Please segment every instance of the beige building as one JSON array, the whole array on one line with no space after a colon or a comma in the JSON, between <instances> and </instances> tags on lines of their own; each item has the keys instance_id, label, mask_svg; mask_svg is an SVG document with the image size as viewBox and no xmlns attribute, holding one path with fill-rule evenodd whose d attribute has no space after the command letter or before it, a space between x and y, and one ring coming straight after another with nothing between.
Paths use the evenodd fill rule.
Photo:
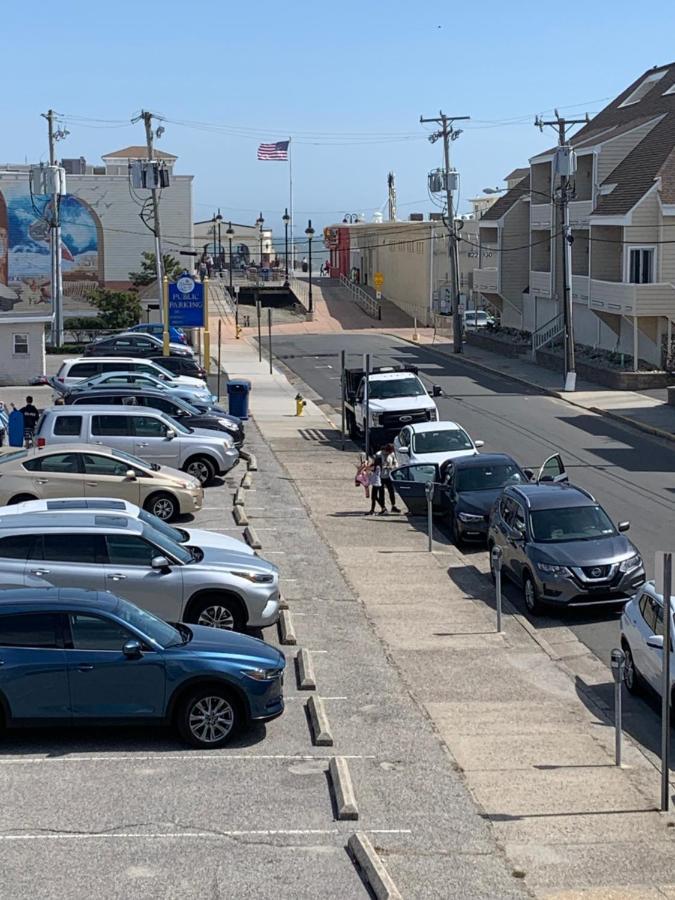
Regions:
<instances>
[{"instance_id":1,"label":"beige building","mask_svg":"<svg viewBox=\"0 0 675 900\"><path fill-rule=\"evenodd\" d=\"M572 180L574 193L569 209L573 240L571 282L575 339L578 343L613 350L662 366L666 347L672 343L672 324L675 319L675 242L675 193L675 63L645 72L570 140L576 154L576 172ZM562 333L562 242L559 206L552 202L559 182L554 172L554 148L531 158L529 172L483 215L480 226L481 258L474 282L485 298L502 312L502 323L535 332L537 345Z\"/></svg>"}]
</instances>

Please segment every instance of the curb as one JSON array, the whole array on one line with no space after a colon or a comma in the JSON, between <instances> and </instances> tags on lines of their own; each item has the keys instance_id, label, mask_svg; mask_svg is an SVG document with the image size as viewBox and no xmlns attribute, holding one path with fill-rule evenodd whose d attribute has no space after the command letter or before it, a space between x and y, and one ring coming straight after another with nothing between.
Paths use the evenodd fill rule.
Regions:
<instances>
[{"instance_id":1,"label":"curb","mask_svg":"<svg viewBox=\"0 0 675 900\"><path fill-rule=\"evenodd\" d=\"M244 460L244 461L248 461L251 457L251 453L249 451L242 449L240 449L239 454L240 458Z\"/></svg>"},{"instance_id":2,"label":"curb","mask_svg":"<svg viewBox=\"0 0 675 900\"><path fill-rule=\"evenodd\" d=\"M247 472L243 477L240 484L240 487L246 490L250 489L252 485L251 475Z\"/></svg>"},{"instance_id":3,"label":"curb","mask_svg":"<svg viewBox=\"0 0 675 900\"><path fill-rule=\"evenodd\" d=\"M235 506L245 506L245 500L244 489L240 486L236 491L234 497L234 502L233 500Z\"/></svg>"},{"instance_id":4,"label":"curb","mask_svg":"<svg viewBox=\"0 0 675 900\"><path fill-rule=\"evenodd\" d=\"M278 626L280 637L280 642L285 645L297 645L297 640L292 620L290 611L286 609L280 611L278 622Z\"/></svg>"},{"instance_id":5,"label":"curb","mask_svg":"<svg viewBox=\"0 0 675 900\"><path fill-rule=\"evenodd\" d=\"M347 847L361 872L363 877L373 892L377 900L402 900L402 897L369 839L363 832L356 832L349 837Z\"/></svg>"},{"instance_id":6,"label":"curb","mask_svg":"<svg viewBox=\"0 0 675 900\"><path fill-rule=\"evenodd\" d=\"M316 690L316 680L312 660L308 651L303 647L295 657L297 670L298 690Z\"/></svg>"},{"instance_id":7,"label":"curb","mask_svg":"<svg viewBox=\"0 0 675 900\"><path fill-rule=\"evenodd\" d=\"M359 814L347 760L341 757L331 757L329 764L329 771L335 799L338 820L358 820Z\"/></svg>"},{"instance_id":8,"label":"curb","mask_svg":"<svg viewBox=\"0 0 675 900\"><path fill-rule=\"evenodd\" d=\"M641 423L613 411L605 410L595 407L589 407L591 411L615 420L623 424L635 427L649 434L675 443L675 434L645 423Z\"/></svg>"},{"instance_id":9,"label":"curb","mask_svg":"<svg viewBox=\"0 0 675 900\"><path fill-rule=\"evenodd\" d=\"M258 471L257 459L254 454L249 454L248 458L247 467L248 472L254 471Z\"/></svg>"},{"instance_id":10,"label":"curb","mask_svg":"<svg viewBox=\"0 0 675 900\"><path fill-rule=\"evenodd\" d=\"M310 719L313 741L314 746L333 746L334 742L323 703L322 699L313 695L308 700L306 706Z\"/></svg>"},{"instance_id":11,"label":"curb","mask_svg":"<svg viewBox=\"0 0 675 900\"><path fill-rule=\"evenodd\" d=\"M243 506L238 506L234 505L233 508L233 515L236 525L247 526L249 521L244 510Z\"/></svg>"},{"instance_id":12,"label":"curb","mask_svg":"<svg viewBox=\"0 0 675 900\"><path fill-rule=\"evenodd\" d=\"M244 532L244 537L246 541L252 549L261 549L262 545L253 527L248 525L248 520L246 519L247 526ZM236 518L236 511L241 509L241 507L235 507L235 520ZM245 514L242 509L242 517L246 518Z\"/></svg>"}]
</instances>

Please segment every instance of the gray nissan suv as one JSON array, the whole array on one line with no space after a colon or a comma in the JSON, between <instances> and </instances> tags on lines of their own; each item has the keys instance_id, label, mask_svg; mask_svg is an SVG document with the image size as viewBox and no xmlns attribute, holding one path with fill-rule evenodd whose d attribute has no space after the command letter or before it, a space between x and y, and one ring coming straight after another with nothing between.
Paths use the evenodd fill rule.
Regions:
<instances>
[{"instance_id":1,"label":"gray nissan suv","mask_svg":"<svg viewBox=\"0 0 675 900\"><path fill-rule=\"evenodd\" d=\"M573 607L603 604L622 604L646 581L643 561L635 545L623 534L629 527L629 522L620 522L616 527L591 494L578 487L563 483L548 482L536 484L519 484L506 487L492 508L488 533L488 546L491 568L494 568L492 549L497 546L502 552L502 574L522 587L524 602L530 614L539 614L545 605Z\"/></svg>"}]
</instances>

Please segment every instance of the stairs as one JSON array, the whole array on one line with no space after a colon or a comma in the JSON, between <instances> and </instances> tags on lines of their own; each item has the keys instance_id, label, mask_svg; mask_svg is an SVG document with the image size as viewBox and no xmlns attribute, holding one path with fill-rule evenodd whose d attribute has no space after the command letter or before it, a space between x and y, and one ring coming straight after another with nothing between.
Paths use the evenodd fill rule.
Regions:
<instances>
[{"instance_id":1,"label":"stairs","mask_svg":"<svg viewBox=\"0 0 675 900\"><path fill-rule=\"evenodd\" d=\"M532 346L531 350L533 359L536 359L536 351L551 343L564 332L564 315L560 313L533 332L531 337L532 341Z\"/></svg>"}]
</instances>

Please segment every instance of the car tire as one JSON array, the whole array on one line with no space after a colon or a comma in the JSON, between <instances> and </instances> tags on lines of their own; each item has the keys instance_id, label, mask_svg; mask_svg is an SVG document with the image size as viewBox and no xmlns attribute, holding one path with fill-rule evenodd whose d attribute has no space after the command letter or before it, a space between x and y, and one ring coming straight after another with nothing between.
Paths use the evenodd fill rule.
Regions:
<instances>
[{"instance_id":1,"label":"car tire","mask_svg":"<svg viewBox=\"0 0 675 900\"><path fill-rule=\"evenodd\" d=\"M636 666L633 658L631 649L628 643L624 641L622 645L625 655L624 678L627 690L633 694L639 694L641 690L641 677L639 671Z\"/></svg>"},{"instance_id":2,"label":"car tire","mask_svg":"<svg viewBox=\"0 0 675 900\"><path fill-rule=\"evenodd\" d=\"M144 509L163 521L170 521L178 516L179 512L179 505L175 497L166 492L158 492L147 498L144 504Z\"/></svg>"},{"instance_id":3,"label":"car tire","mask_svg":"<svg viewBox=\"0 0 675 900\"><path fill-rule=\"evenodd\" d=\"M184 466L184 471L198 479L202 487L215 479L216 470L214 465L209 458L202 456L196 456L189 459Z\"/></svg>"},{"instance_id":4,"label":"car tire","mask_svg":"<svg viewBox=\"0 0 675 900\"><path fill-rule=\"evenodd\" d=\"M7 505L15 505L23 502L32 501L38 499L34 495L24 494L19 494L11 498L7 503Z\"/></svg>"},{"instance_id":5,"label":"car tire","mask_svg":"<svg viewBox=\"0 0 675 900\"><path fill-rule=\"evenodd\" d=\"M175 717L175 724L182 739L194 748L211 749L223 746L230 741L240 728L243 722L241 707L228 690L218 685L204 685L191 692L179 703Z\"/></svg>"},{"instance_id":6,"label":"car tire","mask_svg":"<svg viewBox=\"0 0 675 900\"><path fill-rule=\"evenodd\" d=\"M523 598L526 609L532 616L539 616L543 610L542 604L538 596L536 586L532 577L527 571L523 577Z\"/></svg>"},{"instance_id":7,"label":"car tire","mask_svg":"<svg viewBox=\"0 0 675 900\"><path fill-rule=\"evenodd\" d=\"M355 417L350 413L347 418L347 423L349 436L353 441L357 441L359 438L359 431L356 424Z\"/></svg>"},{"instance_id":8,"label":"car tire","mask_svg":"<svg viewBox=\"0 0 675 900\"><path fill-rule=\"evenodd\" d=\"M194 624L227 630L242 631L245 623L240 602L235 598L224 595L215 594L197 602L191 606L188 621Z\"/></svg>"}]
</instances>

